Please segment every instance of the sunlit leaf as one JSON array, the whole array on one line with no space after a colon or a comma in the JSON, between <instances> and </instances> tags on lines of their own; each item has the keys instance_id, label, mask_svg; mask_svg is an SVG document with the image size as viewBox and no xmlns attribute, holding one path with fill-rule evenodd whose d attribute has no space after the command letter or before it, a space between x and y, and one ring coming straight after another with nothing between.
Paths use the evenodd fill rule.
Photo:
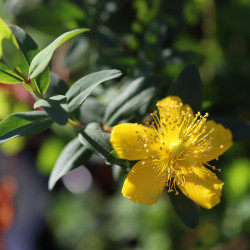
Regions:
<instances>
[{"instance_id":1,"label":"sunlit leaf","mask_svg":"<svg viewBox=\"0 0 250 250\"><path fill-rule=\"evenodd\" d=\"M23 64L19 65L18 69L28 80L29 66L33 59L40 51L39 47L36 43L24 30L19 27L14 25L10 25L9 27L10 27L19 45L20 49L22 51L23 57L25 58L25 62L24 59L22 63ZM47 89L49 82L50 78L50 74L48 66L39 76L37 79L33 79L32 81L35 86L40 93L44 94ZM29 87L27 83L23 82L23 84L29 91Z\"/></svg>"},{"instance_id":2,"label":"sunlit leaf","mask_svg":"<svg viewBox=\"0 0 250 250\"><path fill-rule=\"evenodd\" d=\"M15 84L23 81L22 80L16 73L15 73L2 61L0 61L0 83L9 84Z\"/></svg>"},{"instance_id":3,"label":"sunlit leaf","mask_svg":"<svg viewBox=\"0 0 250 250\"><path fill-rule=\"evenodd\" d=\"M51 126L53 122L50 118L45 112L39 111L33 111L29 112L17 113L11 115L2 121L0 123L0 144L5 142L13 138L20 136L24 136L36 134L41 132L45 130Z\"/></svg>"},{"instance_id":4,"label":"sunlit leaf","mask_svg":"<svg viewBox=\"0 0 250 250\"><path fill-rule=\"evenodd\" d=\"M88 31L88 29L79 29L71 31L65 33L60 36L44 49L35 56L32 61L30 67L29 71L29 75L31 79L35 78L43 72L47 67L56 49L61 45L71 38L81 33Z\"/></svg>"},{"instance_id":5,"label":"sunlit leaf","mask_svg":"<svg viewBox=\"0 0 250 250\"><path fill-rule=\"evenodd\" d=\"M2 59L12 70L20 64L21 56L20 50L17 42L11 30L4 21L0 18L0 59Z\"/></svg>"}]
</instances>

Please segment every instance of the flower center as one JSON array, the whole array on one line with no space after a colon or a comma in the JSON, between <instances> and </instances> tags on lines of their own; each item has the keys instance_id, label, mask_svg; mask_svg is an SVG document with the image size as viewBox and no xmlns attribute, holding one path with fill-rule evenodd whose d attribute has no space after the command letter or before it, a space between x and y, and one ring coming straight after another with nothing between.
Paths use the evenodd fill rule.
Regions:
<instances>
[{"instance_id":1,"label":"flower center","mask_svg":"<svg viewBox=\"0 0 250 250\"><path fill-rule=\"evenodd\" d=\"M208 163L200 161L199 159L211 151L213 146L211 133L212 134L215 128L209 128L206 124L208 113L206 113L203 117L199 111L196 115L193 115L192 111L188 106L184 107L182 103L172 102L174 103L159 106L160 113L159 116L155 110L151 115L154 121L146 123L150 130L144 130L145 134L141 134L137 130L137 142L141 145L148 155L147 160L142 162L142 166L147 166L148 162L150 162L156 177L157 181L163 181L168 187L168 192L175 191L177 195L176 184L180 186L185 186L185 178L184 173L193 174L193 167L202 164L215 170L216 168Z\"/></svg>"},{"instance_id":2,"label":"flower center","mask_svg":"<svg viewBox=\"0 0 250 250\"><path fill-rule=\"evenodd\" d=\"M169 147L169 151L175 156L179 156L184 150L184 145L182 140L177 140L175 141L171 143L170 143Z\"/></svg>"}]
</instances>

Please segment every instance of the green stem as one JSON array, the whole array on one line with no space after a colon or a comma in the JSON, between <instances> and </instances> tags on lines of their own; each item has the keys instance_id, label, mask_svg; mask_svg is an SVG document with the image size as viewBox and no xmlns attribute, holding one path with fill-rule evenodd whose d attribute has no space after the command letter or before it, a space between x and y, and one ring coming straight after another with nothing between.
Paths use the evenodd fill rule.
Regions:
<instances>
[{"instance_id":1,"label":"green stem","mask_svg":"<svg viewBox=\"0 0 250 250\"><path fill-rule=\"evenodd\" d=\"M74 127L79 130L82 130L84 127L84 125L77 121L75 121L69 118L68 120L68 124Z\"/></svg>"},{"instance_id":2,"label":"green stem","mask_svg":"<svg viewBox=\"0 0 250 250\"><path fill-rule=\"evenodd\" d=\"M14 69L15 73L20 76L25 84L29 85L29 86L33 92L39 99L43 99L43 97L39 92L32 81L29 77L27 79L26 76L16 69Z\"/></svg>"}]
</instances>

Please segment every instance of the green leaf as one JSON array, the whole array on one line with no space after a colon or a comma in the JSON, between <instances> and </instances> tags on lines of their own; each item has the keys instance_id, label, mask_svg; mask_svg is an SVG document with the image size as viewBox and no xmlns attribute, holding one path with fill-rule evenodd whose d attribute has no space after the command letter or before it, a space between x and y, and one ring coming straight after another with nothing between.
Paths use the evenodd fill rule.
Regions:
<instances>
[{"instance_id":1,"label":"green leaf","mask_svg":"<svg viewBox=\"0 0 250 250\"><path fill-rule=\"evenodd\" d=\"M5 142L13 138L20 136L24 136L36 134L41 132L45 130L51 126L53 122L50 118L45 112L39 111L33 111L29 112L17 113L11 115L2 121L0 123L0 144Z\"/></svg>"},{"instance_id":2,"label":"green leaf","mask_svg":"<svg viewBox=\"0 0 250 250\"><path fill-rule=\"evenodd\" d=\"M109 104L105 112L104 118L104 122L109 126L113 125L124 119L127 119L133 115L141 108L146 105L147 106L153 97L155 95L160 83L156 77L149 77L145 78L139 78L129 84L128 87Z\"/></svg>"},{"instance_id":3,"label":"green leaf","mask_svg":"<svg viewBox=\"0 0 250 250\"><path fill-rule=\"evenodd\" d=\"M182 221L185 225L191 228L193 228L197 227L199 220L199 206L191 200L188 198L181 192L180 191L178 195L173 194L175 193L173 192L168 194L170 195L169 196L172 204L176 212Z\"/></svg>"},{"instance_id":4,"label":"green leaf","mask_svg":"<svg viewBox=\"0 0 250 250\"><path fill-rule=\"evenodd\" d=\"M9 84L14 84L22 82L22 79L15 73L2 61L0 61L0 83Z\"/></svg>"},{"instance_id":5,"label":"green leaf","mask_svg":"<svg viewBox=\"0 0 250 250\"><path fill-rule=\"evenodd\" d=\"M111 149L110 138L110 134L103 131L100 124L96 123L91 123L86 126L86 128L82 132L78 134L79 141L84 145L86 145L91 151L104 158L108 160L111 156L110 153Z\"/></svg>"},{"instance_id":6,"label":"green leaf","mask_svg":"<svg viewBox=\"0 0 250 250\"><path fill-rule=\"evenodd\" d=\"M139 94L132 98L128 101L115 113L113 115L108 121L107 123L110 127L111 126L117 123L117 122L127 118L139 110L139 108L143 106L144 105L149 103L156 92L156 88L154 87L150 87L140 92Z\"/></svg>"},{"instance_id":7,"label":"green leaf","mask_svg":"<svg viewBox=\"0 0 250 250\"><path fill-rule=\"evenodd\" d=\"M127 119L137 111L146 105L147 106L150 101L155 94L160 82L156 77L148 77L146 78L140 77L129 84L125 90L122 90L121 94L116 97L108 106L105 112L104 116L104 120L103 122L110 126L115 124L123 119ZM154 83L154 85L151 84Z\"/></svg>"},{"instance_id":8,"label":"green leaf","mask_svg":"<svg viewBox=\"0 0 250 250\"><path fill-rule=\"evenodd\" d=\"M13 33L23 54L28 64L30 64L35 55L38 54L38 53L40 50L35 42L24 30L17 26L13 25L9 25L9 27Z\"/></svg>"},{"instance_id":9,"label":"green leaf","mask_svg":"<svg viewBox=\"0 0 250 250\"><path fill-rule=\"evenodd\" d=\"M50 75L50 79L49 86L44 96L45 99L49 99L47 98L57 95L65 95L68 89L67 83L60 78L55 74L52 72Z\"/></svg>"},{"instance_id":10,"label":"green leaf","mask_svg":"<svg viewBox=\"0 0 250 250\"><path fill-rule=\"evenodd\" d=\"M67 99L65 96L61 95L57 95L57 96L50 97L49 99L45 100L46 99L41 99L37 101L34 105L34 109L41 107L47 112L52 119L52 120L61 125L65 125L67 123L68 119L68 114Z\"/></svg>"},{"instance_id":11,"label":"green leaf","mask_svg":"<svg viewBox=\"0 0 250 250\"><path fill-rule=\"evenodd\" d=\"M28 79L29 67L33 59L40 51L39 47L38 46L34 40L23 30L20 27L13 25L8 26L10 27L18 43L23 54L24 59L26 59L21 63L17 69ZM49 84L50 76L49 67L45 67L47 68L41 73L37 79L33 79L32 81L34 84L37 90L43 95L47 89ZM24 87L26 87L30 92L30 89L27 83L23 82Z\"/></svg>"},{"instance_id":12,"label":"green leaf","mask_svg":"<svg viewBox=\"0 0 250 250\"><path fill-rule=\"evenodd\" d=\"M171 87L168 93L168 97L170 95L175 96L179 96L185 104L189 104L191 106L195 113L199 111L201 107L202 101L202 84L199 72L196 66L194 65L187 65L181 73L175 82Z\"/></svg>"},{"instance_id":13,"label":"green leaf","mask_svg":"<svg viewBox=\"0 0 250 250\"><path fill-rule=\"evenodd\" d=\"M114 153L111 147L110 140L110 133L106 133L106 132L102 130L101 125L97 123L91 123L86 126L86 128L82 132L78 134L78 138L80 142L88 148L94 153L103 158L108 162L106 163L119 165L123 167L130 167L135 163L126 160L120 159L119 158L114 156Z\"/></svg>"},{"instance_id":14,"label":"green leaf","mask_svg":"<svg viewBox=\"0 0 250 250\"><path fill-rule=\"evenodd\" d=\"M9 68L13 69L19 65L21 60L21 55L19 47L17 42L12 32L5 22L0 18L0 59L1 59L7 64Z\"/></svg>"},{"instance_id":15,"label":"green leaf","mask_svg":"<svg viewBox=\"0 0 250 250\"><path fill-rule=\"evenodd\" d=\"M30 67L29 71L29 75L31 79L35 78L43 72L47 67L53 55L53 54L57 48L71 38L81 33L88 31L88 29L78 29L68 32L65 33L60 36L44 49L35 56L32 61Z\"/></svg>"},{"instance_id":16,"label":"green leaf","mask_svg":"<svg viewBox=\"0 0 250 250\"><path fill-rule=\"evenodd\" d=\"M87 147L82 145L79 141L78 138L75 138L66 145L56 162L56 163L52 171L49 179L49 183L48 185L50 190L52 190L57 181L70 170L73 168L77 167L82 164L86 162L90 157L92 153L91 152Z\"/></svg>"},{"instance_id":17,"label":"green leaf","mask_svg":"<svg viewBox=\"0 0 250 250\"><path fill-rule=\"evenodd\" d=\"M86 99L99 84L105 81L113 79L121 76L122 73L118 70L103 70L105 71L101 71L93 73L83 77L74 83L70 88L66 94L68 101L69 112L71 112L80 107L82 104Z\"/></svg>"},{"instance_id":18,"label":"green leaf","mask_svg":"<svg viewBox=\"0 0 250 250\"><path fill-rule=\"evenodd\" d=\"M214 116L215 117L211 117L211 119L218 123L220 123L225 127L231 130L231 131L233 135L233 141L237 141L242 140L248 138L250 138L250 123L246 121L240 120L239 119L226 117Z\"/></svg>"},{"instance_id":19,"label":"green leaf","mask_svg":"<svg viewBox=\"0 0 250 250\"><path fill-rule=\"evenodd\" d=\"M145 78L143 77L139 77L130 83L125 90L122 90L121 94L118 95L115 99L110 102L106 109L104 114L103 123L107 123L107 122L112 115L129 99L134 96L141 90L142 90L145 82Z\"/></svg>"},{"instance_id":20,"label":"green leaf","mask_svg":"<svg viewBox=\"0 0 250 250\"><path fill-rule=\"evenodd\" d=\"M79 119L82 124L86 124L94 122L101 123L102 123L103 115L105 108L105 106L99 102L98 102L97 98L90 97L86 99L86 100L80 108L80 110Z\"/></svg>"}]
</instances>

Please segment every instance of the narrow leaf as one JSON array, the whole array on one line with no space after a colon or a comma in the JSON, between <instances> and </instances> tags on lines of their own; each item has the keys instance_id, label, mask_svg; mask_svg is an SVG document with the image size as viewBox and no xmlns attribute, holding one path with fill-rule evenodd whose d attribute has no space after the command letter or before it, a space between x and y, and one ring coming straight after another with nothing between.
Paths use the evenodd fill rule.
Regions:
<instances>
[{"instance_id":1,"label":"narrow leaf","mask_svg":"<svg viewBox=\"0 0 250 250\"><path fill-rule=\"evenodd\" d=\"M45 130L51 126L53 122L50 118L45 112L39 111L33 111L29 112L17 113L11 115L2 121L0 123L0 144L5 142L13 138L20 136L24 136L36 134L41 132Z\"/></svg>"},{"instance_id":2,"label":"narrow leaf","mask_svg":"<svg viewBox=\"0 0 250 250\"><path fill-rule=\"evenodd\" d=\"M103 131L99 123L91 123L87 125L87 127L82 132L78 134L79 141L84 145L85 145L91 150L98 155L108 160L111 155L110 154L111 149L110 138L110 134Z\"/></svg>"},{"instance_id":3,"label":"narrow leaf","mask_svg":"<svg viewBox=\"0 0 250 250\"><path fill-rule=\"evenodd\" d=\"M130 83L126 89L113 100L110 103L107 107L104 114L103 123L106 123L111 116L129 99L138 93L143 87L145 82L145 78L143 77L139 77Z\"/></svg>"},{"instance_id":4,"label":"narrow leaf","mask_svg":"<svg viewBox=\"0 0 250 250\"><path fill-rule=\"evenodd\" d=\"M200 110L202 102L202 84L199 72L196 66L194 65L188 65L181 73L174 84L171 87L168 93L168 95L175 95L180 97L185 104L189 104L196 113Z\"/></svg>"},{"instance_id":5,"label":"narrow leaf","mask_svg":"<svg viewBox=\"0 0 250 250\"><path fill-rule=\"evenodd\" d=\"M64 125L67 123L68 119L68 114L67 99L65 96L61 95L57 95L57 96L50 97L49 99L45 100L46 99L41 99L37 101L34 105L34 109L41 107L47 112L52 119L54 121L60 125Z\"/></svg>"},{"instance_id":6,"label":"narrow leaf","mask_svg":"<svg viewBox=\"0 0 250 250\"><path fill-rule=\"evenodd\" d=\"M122 73L118 70L104 70L87 75L75 82L70 88L66 94L68 101L69 112L71 112L80 107L82 104L86 99L99 84L105 81L113 79L121 76Z\"/></svg>"},{"instance_id":7,"label":"narrow leaf","mask_svg":"<svg viewBox=\"0 0 250 250\"><path fill-rule=\"evenodd\" d=\"M16 73L15 73L2 61L0 61L0 83L9 84L15 84L23 81L22 80Z\"/></svg>"},{"instance_id":8,"label":"narrow leaf","mask_svg":"<svg viewBox=\"0 0 250 250\"><path fill-rule=\"evenodd\" d=\"M182 221L185 225L191 228L193 228L197 227L199 220L199 206L180 192L177 196L173 193L169 193L169 196L172 204L176 212Z\"/></svg>"},{"instance_id":9,"label":"narrow leaf","mask_svg":"<svg viewBox=\"0 0 250 250\"><path fill-rule=\"evenodd\" d=\"M123 104L120 109L119 109L108 119L107 123L110 127L111 126L124 119L128 119L129 117L130 116L140 109L143 105L148 104L156 92L156 87L149 87L142 91L137 95L133 97Z\"/></svg>"},{"instance_id":10,"label":"narrow leaf","mask_svg":"<svg viewBox=\"0 0 250 250\"><path fill-rule=\"evenodd\" d=\"M29 75L31 79L35 78L43 72L49 64L50 61L56 49L61 45L71 38L81 33L88 31L88 29L77 29L72 31L64 33L55 40L48 46L36 55L33 59L31 63L29 71Z\"/></svg>"},{"instance_id":11,"label":"narrow leaf","mask_svg":"<svg viewBox=\"0 0 250 250\"><path fill-rule=\"evenodd\" d=\"M50 190L52 190L57 181L63 176L70 170L86 162L90 157L92 153L87 148L87 147L82 145L79 141L78 138L75 138L66 145L56 162L56 163L52 171L49 179L49 183L48 185Z\"/></svg>"},{"instance_id":12,"label":"narrow leaf","mask_svg":"<svg viewBox=\"0 0 250 250\"><path fill-rule=\"evenodd\" d=\"M17 42L11 30L5 22L0 18L0 59L2 59L12 70L20 64L21 56L20 50Z\"/></svg>"},{"instance_id":13,"label":"narrow leaf","mask_svg":"<svg viewBox=\"0 0 250 250\"><path fill-rule=\"evenodd\" d=\"M49 86L44 96L44 98L48 99L50 97L57 95L65 95L68 89L67 83L57 76L56 74L52 73L51 72Z\"/></svg>"},{"instance_id":14,"label":"narrow leaf","mask_svg":"<svg viewBox=\"0 0 250 250\"><path fill-rule=\"evenodd\" d=\"M105 159L107 163L111 164L115 164L125 168L130 167L134 164L136 163L134 162L133 162L121 159L114 155L114 151L112 149L110 142L110 133L106 133L106 132L102 130L101 125L97 123L91 123L87 125L87 127L82 132L78 134L78 138L81 143L94 153L101 157Z\"/></svg>"},{"instance_id":15,"label":"narrow leaf","mask_svg":"<svg viewBox=\"0 0 250 250\"><path fill-rule=\"evenodd\" d=\"M29 66L31 63L33 59L40 51L39 47L36 43L24 30L19 27L14 25L10 25L9 27L10 27L18 43L23 55L23 59L22 62L17 69L27 78L28 78L29 70ZM43 95L47 89L49 84L50 76L49 67L47 66L45 70L41 73L37 79L33 79L32 81L34 84L37 90ZM26 87L29 91L30 89L24 81L23 83L24 87Z\"/></svg>"},{"instance_id":16,"label":"narrow leaf","mask_svg":"<svg viewBox=\"0 0 250 250\"><path fill-rule=\"evenodd\" d=\"M90 97L86 99L86 100L80 108L79 119L82 124L87 124L95 122L100 123L102 123L103 115L104 111L106 107L97 100L97 98Z\"/></svg>"}]
</instances>

